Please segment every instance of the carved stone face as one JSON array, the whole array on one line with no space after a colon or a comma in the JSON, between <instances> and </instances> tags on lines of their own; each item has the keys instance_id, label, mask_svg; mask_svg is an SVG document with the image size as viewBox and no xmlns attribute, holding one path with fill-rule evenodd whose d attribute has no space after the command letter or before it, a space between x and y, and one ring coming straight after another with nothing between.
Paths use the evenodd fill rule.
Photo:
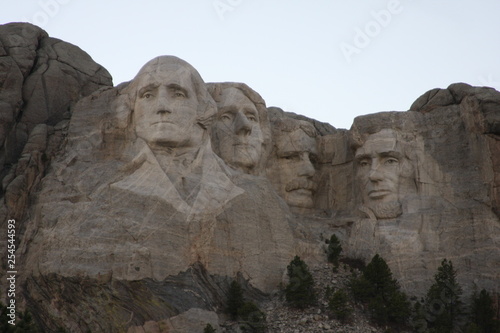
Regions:
<instances>
[{"instance_id":1,"label":"carved stone face","mask_svg":"<svg viewBox=\"0 0 500 333\"><path fill-rule=\"evenodd\" d=\"M134 115L135 129L137 136L143 139L152 147L186 147L199 145L204 130L196 123L198 103L189 71L183 70L177 65L165 63L160 63L152 67L141 70L147 72L139 76L134 80L138 80L136 100L134 108Z\"/></svg>"},{"instance_id":2,"label":"carved stone face","mask_svg":"<svg viewBox=\"0 0 500 333\"><path fill-rule=\"evenodd\" d=\"M259 114L257 109L253 103L238 89L231 87L223 90L218 106L218 116L213 126L214 136L217 137L218 153L223 160L230 165L238 169L249 170L253 169L258 163L261 157L262 152L263 136L259 122Z\"/></svg>"},{"instance_id":3,"label":"carved stone face","mask_svg":"<svg viewBox=\"0 0 500 333\"><path fill-rule=\"evenodd\" d=\"M402 195L406 194L408 188L408 184L412 181L413 171L410 163L404 154L402 147L402 143L398 142L396 134L393 130L383 130L379 132L369 136L365 143L355 152L355 159L357 166L357 178L362 195L363 204L372 210L378 218L392 218L401 214L400 200Z\"/></svg>"},{"instance_id":4,"label":"carved stone face","mask_svg":"<svg viewBox=\"0 0 500 333\"><path fill-rule=\"evenodd\" d=\"M309 136L302 129L298 128L292 132L280 132L283 134L275 138L275 142L276 154L275 159L269 168L269 178L278 192L290 206L308 208L313 207L313 194L315 190L315 184L312 179L315 173L315 169L311 161L317 154L315 138Z\"/></svg>"}]
</instances>

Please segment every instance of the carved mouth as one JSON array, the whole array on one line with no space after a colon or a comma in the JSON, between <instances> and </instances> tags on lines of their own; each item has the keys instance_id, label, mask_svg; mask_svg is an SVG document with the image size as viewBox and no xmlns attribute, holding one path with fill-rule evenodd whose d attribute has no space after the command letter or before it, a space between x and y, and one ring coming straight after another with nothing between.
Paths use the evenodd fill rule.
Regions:
<instances>
[{"instance_id":1,"label":"carved mouth","mask_svg":"<svg viewBox=\"0 0 500 333\"><path fill-rule=\"evenodd\" d=\"M238 147L236 146L245 147L255 148L257 146L249 142L244 142L238 141L234 143L233 142L233 146Z\"/></svg>"},{"instance_id":2,"label":"carved mouth","mask_svg":"<svg viewBox=\"0 0 500 333\"><path fill-rule=\"evenodd\" d=\"M300 189L296 189L288 192L293 192L295 194L305 196L311 196L312 194L312 190L302 188Z\"/></svg>"},{"instance_id":3,"label":"carved mouth","mask_svg":"<svg viewBox=\"0 0 500 333\"><path fill-rule=\"evenodd\" d=\"M380 189L376 190L372 190L368 192L368 196L373 199L378 199L388 195L392 193L391 191L383 189Z\"/></svg>"},{"instance_id":4,"label":"carved mouth","mask_svg":"<svg viewBox=\"0 0 500 333\"><path fill-rule=\"evenodd\" d=\"M316 188L316 184L311 181L307 179L297 179L287 184L285 189L287 192L296 191L300 191L300 193L307 193L310 195Z\"/></svg>"},{"instance_id":5,"label":"carved mouth","mask_svg":"<svg viewBox=\"0 0 500 333\"><path fill-rule=\"evenodd\" d=\"M158 122L153 122L152 125L165 123L172 124L172 122L168 121L156 121Z\"/></svg>"}]
</instances>

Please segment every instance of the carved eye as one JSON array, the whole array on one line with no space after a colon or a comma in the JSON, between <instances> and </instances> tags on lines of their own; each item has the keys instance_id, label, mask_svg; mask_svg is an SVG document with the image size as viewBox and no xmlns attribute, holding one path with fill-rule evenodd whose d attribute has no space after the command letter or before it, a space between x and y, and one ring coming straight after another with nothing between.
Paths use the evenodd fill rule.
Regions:
<instances>
[{"instance_id":1,"label":"carved eye","mask_svg":"<svg viewBox=\"0 0 500 333\"><path fill-rule=\"evenodd\" d=\"M256 115L252 114L247 114L246 116L248 120L255 122L257 122L257 118Z\"/></svg>"},{"instance_id":2,"label":"carved eye","mask_svg":"<svg viewBox=\"0 0 500 333\"><path fill-rule=\"evenodd\" d=\"M181 98L186 97L184 93L181 91L176 91L174 94L175 97Z\"/></svg>"},{"instance_id":3,"label":"carved eye","mask_svg":"<svg viewBox=\"0 0 500 333\"><path fill-rule=\"evenodd\" d=\"M360 161L359 162L359 166L363 167L367 167L371 164L366 160L362 160Z\"/></svg>"},{"instance_id":4,"label":"carved eye","mask_svg":"<svg viewBox=\"0 0 500 333\"><path fill-rule=\"evenodd\" d=\"M283 156L282 158L289 161L295 161L300 159L300 156L298 155L285 155L287 156Z\"/></svg>"},{"instance_id":5,"label":"carved eye","mask_svg":"<svg viewBox=\"0 0 500 333\"><path fill-rule=\"evenodd\" d=\"M232 120L232 117L230 113L225 113L221 115L220 118L222 120Z\"/></svg>"},{"instance_id":6,"label":"carved eye","mask_svg":"<svg viewBox=\"0 0 500 333\"><path fill-rule=\"evenodd\" d=\"M387 165L394 165L399 163L398 159L394 158L388 158L384 163Z\"/></svg>"},{"instance_id":7,"label":"carved eye","mask_svg":"<svg viewBox=\"0 0 500 333\"><path fill-rule=\"evenodd\" d=\"M143 98L144 98L148 99L153 97L153 94L149 92L147 92L143 94Z\"/></svg>"}]
</instances>

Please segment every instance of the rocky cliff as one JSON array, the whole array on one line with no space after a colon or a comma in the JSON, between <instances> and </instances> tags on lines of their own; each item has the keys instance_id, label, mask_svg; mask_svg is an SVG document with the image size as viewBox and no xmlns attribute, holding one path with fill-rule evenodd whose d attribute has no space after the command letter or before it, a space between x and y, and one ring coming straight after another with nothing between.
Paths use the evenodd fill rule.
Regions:
<instances>
[{"instance_id":1,"label":"rocky cliff","mask_svg":"<svg viewBox=\"0 0 500 333\"><path fill-rule=\"evenodd\" d=\"M482 288L497 294L500 286L500 189L500 93L490 88L472 87L461 82L444 89L434 89L419 97L408 111L376 113L356 118L348 131L267 105L263 97L243 83L205 83L195 67L174 56L162 56L149 61L132 80L113 87L109 73L76 46L51 38L37 27L25 24L0 25L0 94L2 183L1 224L5 235L8 220L16 219L18 304L30 310L38 324L48 332L63 328L72 332L200 332L207 322L218 328L229 285L234 280L241 282L248 299L262 303L286 281L286 265L297 254L312 267L325 266L325 240L335 233L342 242L347 256L368 261L377 253L384 257L406 292L411 295L424 295L442 258L452 259L466 294Z\"/></svg>"}]
</instances>

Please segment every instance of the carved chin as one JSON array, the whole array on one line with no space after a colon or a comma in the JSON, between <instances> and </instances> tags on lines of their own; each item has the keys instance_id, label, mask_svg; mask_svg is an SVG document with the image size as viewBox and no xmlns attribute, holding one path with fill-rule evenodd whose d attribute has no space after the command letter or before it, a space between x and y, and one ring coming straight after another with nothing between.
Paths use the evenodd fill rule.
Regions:
<instances>
[{"instance_id":1,"label":"carved chin","mask_svg":"<svg viewBox=\"0 0 500 333\"><path fill-rule=\"evenodd\" d=\"M298 189L288 192L286 192L286 201L290 207L291 206L303 208L313 208L312 191L304 189Z\"/></svg>"},{"instance_id":2,"label":"carved chin","mask_svg":"<svg viewBox=\"0 0 500 333\"><path fill-rule=\"evenodd\" d=\"M227 156L226 160L228 160L230 164L234 167L239 168L250 169L254 168L257 164L258 158L257 154L254 151L254 149L251 149L242 151L244 150L235 151L233 155L231 156ZM225 155L229 155L231 154L227 154Z\"/></svg>"},{"instance_id":3,"label":"carved chin","mask_svg":"<svg viewBox=\"0 0 500 333\"><path fill-rule=\"evenodd\" d=\"M369 207L373 212L376 218L379 219L388 219L395 218L401 215L402 214L402 210L401 203L398 201L391 201L393 202L380 203L373 205L373 204L369 206Z\"/></svg>"}]
</instances>

